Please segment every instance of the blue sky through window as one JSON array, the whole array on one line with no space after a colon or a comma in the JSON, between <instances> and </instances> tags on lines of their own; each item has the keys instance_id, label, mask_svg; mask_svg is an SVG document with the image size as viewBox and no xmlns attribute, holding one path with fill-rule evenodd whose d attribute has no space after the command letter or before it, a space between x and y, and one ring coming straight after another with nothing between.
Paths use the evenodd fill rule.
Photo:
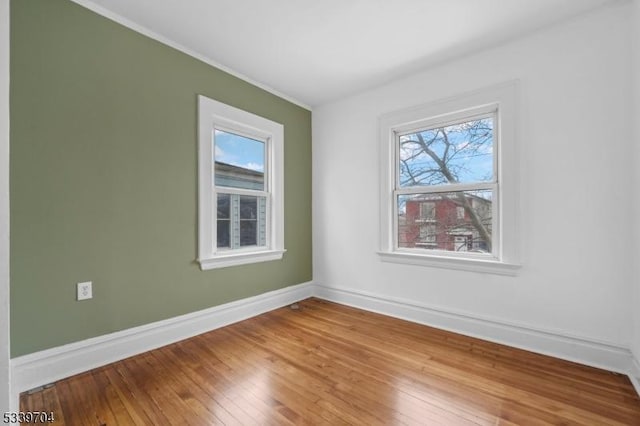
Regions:
<instances>
[{"instance_id":1,"label":"blue sky through window","mask_svg":"<svg viewBox=\"0 0 640 426\"><path fill-rule=\"evenodd\" d=\"M493 121L491 117L407 134L400 137L400 183L402 187L445 184L453 182L466 183L491 181L493 177Z\"/></svg>"},{"instance_id":2,"label":"blue sky through window","mask_svg":"<svg viewBox=\"0 0 640 426\"><path fill-rule=\"evenodd\" d=\"M262 172L265 172L265 144L264 142L220 130L215 129L214 138L214 160L220 162L244 168Z\"/></svg>"}]
</instances>

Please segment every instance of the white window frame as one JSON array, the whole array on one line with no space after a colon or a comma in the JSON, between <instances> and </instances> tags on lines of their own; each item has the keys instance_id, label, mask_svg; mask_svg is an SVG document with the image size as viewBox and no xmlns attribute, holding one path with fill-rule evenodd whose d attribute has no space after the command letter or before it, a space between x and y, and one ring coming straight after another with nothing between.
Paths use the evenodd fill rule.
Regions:
<instances>
[{"instance_id":1,"label":"white window frame","mask_svg":"<svg viewBox=\"0 0 640 426\"><path fill-rule=\"evenodd\" d=\"M199 192L198 217L198 261L202 270L234 266L282 259L285 250L284 241L284 128L281 124L201 95L198 95L198 158ZM215 165L213 153L215 128L265 142L265 191L248 190L228 187L218 188L214 185ZM217 219L217 192L228 194L263 196L267 199L266 245L246 247L236 249L222 248L218 249L216 245Z\"/></svg>"},{"instance_id":2,"label":"white window frame","mask_svg":"<svg viewBox=\"0 0 640 426\"><path fill-rule=\"evenodd\" d=\"M380 249L378 253L383 261L508 275L515 275L521 266L519 262L520 244L518 233L520 220L519 197L519 151L517 134L516 109L518 82L510 82L435 102L386 114L379 118L380 179ZM401 189L398 182L399 135L430 128L468 121L487 115L494 116L494 169L495 181L484 186L493 190L492 254L404 248L398 247L398 226L397 195L405 193L415 193L415 188ZM478 185L451 184L439 186L445 192L473 189Z\"/></svg>"}]
</instances>

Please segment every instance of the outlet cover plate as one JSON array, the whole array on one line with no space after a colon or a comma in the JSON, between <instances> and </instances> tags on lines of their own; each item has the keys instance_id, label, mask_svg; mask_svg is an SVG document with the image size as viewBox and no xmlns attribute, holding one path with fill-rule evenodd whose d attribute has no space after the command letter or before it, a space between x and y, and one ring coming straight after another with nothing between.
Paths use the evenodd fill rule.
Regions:
<instances>
[{"instance_id":1,"label":"outlet cover plate","mask_svg":"<svg viewBox=\"0 0 640 426\"><path fill-rule=\"evenodd\" d=\"M92 298L92 282L88 281L90 282L82 282L77 284L77 299L78 301L90 299Z\"/></svg>"}]
</instances>

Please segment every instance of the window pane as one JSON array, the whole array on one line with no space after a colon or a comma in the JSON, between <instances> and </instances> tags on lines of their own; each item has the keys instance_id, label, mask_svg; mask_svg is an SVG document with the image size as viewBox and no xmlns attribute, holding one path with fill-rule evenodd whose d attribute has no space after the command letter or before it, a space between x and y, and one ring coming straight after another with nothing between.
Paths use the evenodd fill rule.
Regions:
<instances>
[{"instance_id":1,"label":"window pane","mask_svg":"<svg viewBox=\"0 0 640 426\"><path fill-rule=\"evenodd\" d=\"M214 151L215 185L229 187L259 190L265 190L265 142L252 139L232 133L214 129Z\"/></svg>"},{"instance_id":2,"label":"window pane","mask_svg":"<svg viewBox=\"0 0 640 426\"><path fill-rule=\"evenodd\" d=\"M428 201L426 202L421 202L419 205L420 210L419 215L420 213L420 219L435 219L435 205L436 203L432 201Z\"/></svg>"},{"instance_id":3,"label":"window pane","mask_svg":"<svg viewBox=\"0 0 640 426\"><path fill-rule=\"evenodd\" d=\"M217 208L218 213L217 222L217 248L225 248L236 249L246 246L254 246L263 247L267 245L267 197L249 196L245 196L234 194L217 194L218 205Z\"/></svg>"},{"instance_id":4,"label":"window pane","mask_svg":"<svg viewBox=\"0 0 640 426\"><path fill-rule=\"evenodd\" d=\"M217 248L230 248L230 220L226 219L218 219L217 222Z\"/></svg>"},{"instance_id":5,"label":"window pane","mask_svg":"<svg viewBox=\"0 0 640 426\"><path fill-rule=\"evenodd\" d=\"M492 211L493 191L489 190L454 192L427 194L403 195L398 196L398 247L453 251L466 251L484 253L491 253ZM425 215L426 210L429 214Z\"/></svg>"},{"instance_id":6,"label":"window pane","mask_svg":"<svg viewBox=\"0 0 640 426\"><path fill-rule=\"evenodd\" d=\"M262 246L266 244L266 197L239 196L239 222L240 226L239 245L244 246L258 245Z\"/></svg>"},{"instance_id":7,"label":"window pane","mask_svg":"<svg viewBox=\"0 0 640 426\"><path fill-rule=\"evenodd\" d=\"M230 219L230 194L217 194L217 219Z\"/></svg>"},{"instance_id":8,"label":"window pane","mask_svg":"<svg viewBox=\"0 0 640 426\"><path fill-rule=\"evenodd\" d=\"M257 221L253 220L241 220L240 225L240 246L246 246L257 245Z\"/></svg>"},{"instance_id":9,"label":"window pane","mask_svg":"<svg viewBox=\"0 0 640 426\"><path fill-rule=\"evenodd\" d=\"M230 243L230 194L217 194L217 248L230 248Z\"/></svg>"},{"instance_id":10,"label":"window pane","mask_svg":"<svg viewBox=\"0 0 640 426\"><path fill-rule=\"evenodd\" d=\"M485 182L493 180L493 149L494 145L493 130L493 118L489 117L480 119L432 129L427 129L399 137L399 181L401 187L439 185L453 183Z\"/></svg>"},{"instance_id":11,"label":"window pane","mask_svg":"<svg viewBox=\"0 0 640 426\"><path fill-rule=\"evenodd\" d=\"M240 196L240 219L248 219L255 220L257 217L257 197L247 196Z\"/></svg>"}]
</instances>

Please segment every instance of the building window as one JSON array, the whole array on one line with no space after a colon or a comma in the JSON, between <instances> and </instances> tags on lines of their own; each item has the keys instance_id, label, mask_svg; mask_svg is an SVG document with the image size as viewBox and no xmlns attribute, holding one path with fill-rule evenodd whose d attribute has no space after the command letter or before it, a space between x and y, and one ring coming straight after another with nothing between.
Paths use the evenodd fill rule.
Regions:
<instances>
[{"instance_id":1,"label":"building window","mask_svg":"<svg viewBox=\"0 0 640 426\"><path fill-rule=\"evenodd\" d=\"M419 239L416 243L417 246L423 245L424 246L429 246L433 247L437 244L436 235L436 226L432 224L424 224L420 226L420 230Z\"/></svg>"},{"instance_id":2,"label":"building window","mask_svg":"<svg viewBox=\"0 0 640 426\"><path fill-rule=\"evenodd\" d=\"M508 84L422 106L385 115L380 119L382 164L381 225L381 255L384 260L511 274L517 269L517 225L518 221L517 180L518 160L515 133L515 84Z\"/></svg>"},{"instance_id":3,"label":"building window","mask_svg":"<svg viewBox=\"0 0 640 426\"><path fill-rule=\"evenodd\" d=\"M433 202L422 202L419 204L420 208L420 217L419 215L420 220L426 221L430 221L435 219L435 203Z\"/></svg>"},{"instance_id":4,"label":"building window","mask_svg":"<svg viewBox=\"0 0 640 426\"><path fill-rule=\"evenodd\" d=\"M267 119L199 95L199 261L202 269L208 269L281 259L284 252L283 235L283 126Z\"/></svg>"}]
</instances>

